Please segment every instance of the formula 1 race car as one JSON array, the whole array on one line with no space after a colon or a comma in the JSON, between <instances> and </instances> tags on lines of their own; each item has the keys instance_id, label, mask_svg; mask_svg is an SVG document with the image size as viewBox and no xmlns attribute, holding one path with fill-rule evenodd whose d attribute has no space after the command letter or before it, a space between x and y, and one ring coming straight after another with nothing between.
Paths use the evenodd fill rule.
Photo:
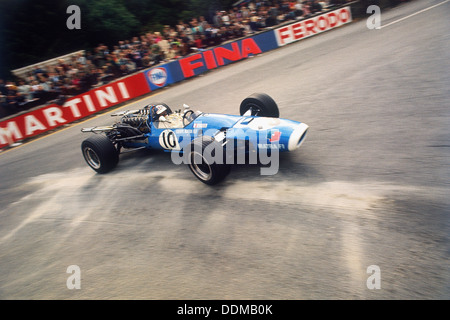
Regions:
<instances>
[{"instance_id":1,"label":"formula 1 race car","mask_svg":"<svg viewBox=\"0 0 450 320\"><path fill-rule=\"evenodd\" d=\"M308 130L308 125L292 120L280 119L278 106L269 95L255 92L240 103L240 116L234 115L205 113L193 110L185 104L183 110L172 111L166 103L152 103L139 110L122 111L112 115L121 119L110 126L83 128L82 132L96 133L83 141L81 147L84 158L88 165L98 173L108 173L119 163L119 153L142 149L157 149L172 153L171 157L174 164L187 164L194 175L202 182L213 185L223 180L229 174L231 164L253 163L268 164L268 160L277 162L279 152L293 151L301 145Z\"/></svg>"}]
</instances>

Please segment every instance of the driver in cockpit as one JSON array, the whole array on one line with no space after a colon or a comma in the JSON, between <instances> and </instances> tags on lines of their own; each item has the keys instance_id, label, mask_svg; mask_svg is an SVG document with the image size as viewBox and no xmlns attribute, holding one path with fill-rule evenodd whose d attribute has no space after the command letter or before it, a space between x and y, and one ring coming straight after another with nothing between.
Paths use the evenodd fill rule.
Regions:
<instances>
[{"instance_id":1,"label":"driver in cockpit","mask_svg":"<svg viewBox=\"0 0 450 320\"><path fill-rule=\"evenodd\" d=\"M167 120L167 116L169 115L169 111L168 111L167 107L166 107L162 105L157 105L155 108L156 117L158 121L163 121Z\"/></svg>"},{"instance_id":2,"label":"driver in cockpit","mask_svg":"<svg viewBox=\"0 0 450 320\"><path fill-rule=\"evenodd\" d=\"M156 105L154 110L154 117L155 125L159 128L182 128L183 126L182 116L177 112L172 112L167 106L163 105Z\"/></svg>"}]
</instances>

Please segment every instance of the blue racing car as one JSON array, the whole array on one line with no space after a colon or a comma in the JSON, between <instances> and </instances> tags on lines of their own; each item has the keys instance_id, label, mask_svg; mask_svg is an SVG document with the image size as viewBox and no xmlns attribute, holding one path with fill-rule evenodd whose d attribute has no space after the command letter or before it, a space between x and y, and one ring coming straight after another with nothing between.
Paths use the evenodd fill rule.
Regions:
<instances>
[{"instance_id":1,"label":"blue racing car","mask_svg":"<svg viewBox=\"0 0 450 320\"><path fill-rule=\"evenodd\" d=\"M130 110L112 114L120 119L110 126L83 128L82 132L96 133L83 141L81 147L83 156L88 165L98 173L108 173L118 164L120 152L144 149L157 149L172 153L172 161L176 164L186 164L197 178L206 184L213 185L223 180L228 175L232 164L253 163L261 163L267 165L269 161L277 161L279 152L293 151L301 145L308 130L308 125L296 121L279 118L279 110L275 101L268 94L256 93L244 99L240 105L240 115L215 114L195 111L185 104L183 110L172 110L166 103L152 103L139 110Z\"/></svg>"}]
</instances>

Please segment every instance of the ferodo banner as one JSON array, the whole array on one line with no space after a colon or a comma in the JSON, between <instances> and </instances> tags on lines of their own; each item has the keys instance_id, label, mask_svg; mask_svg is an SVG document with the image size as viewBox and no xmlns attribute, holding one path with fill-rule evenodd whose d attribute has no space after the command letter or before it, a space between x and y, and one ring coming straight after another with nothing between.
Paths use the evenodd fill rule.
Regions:
<instances>
[{"instance_id":1,"label":"ferodo banner","mask_svg":"<svg viewBox=\"0 0 450 320\"><path fill-rule=\"evenodd\" d=\"M88 116L101 110L142 95L150 92L150 89L143 73L134 75L97 88L69 99L61 106L55 104L44 107L16 117L11 119L0 122L0 148L20 140L31 137Z\"/></svg>"},{"instance_id":2,"label":"ferodo banner","mask_svg":"<svg viewBox=\"0 0 450 320\"><path fill-rule=\"evenodd\" d=\"M350 7L345 7L317 16L288 25L275 29L276 40L279 46L283 46L290 43L303 39L331 29L335 28L352 21L351 11Z\"/></svg>"}]
</instances>

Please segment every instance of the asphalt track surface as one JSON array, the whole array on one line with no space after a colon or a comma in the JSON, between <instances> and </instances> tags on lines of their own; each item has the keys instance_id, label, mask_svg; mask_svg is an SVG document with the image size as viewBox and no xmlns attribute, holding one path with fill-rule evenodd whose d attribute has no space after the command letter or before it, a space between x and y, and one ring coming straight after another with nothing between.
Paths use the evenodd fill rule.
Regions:
<instances>
[{"instance_id":1,"label":"asphalt track surface","mask_svg":"<svg viewBox=\"0 0 450 320\"><path fill-rule=\"evenodd\" d=\"M145 151L123 155L116 170L106 175L95 174L83 161L79 144L88 136L80 132L81 127L109 124L114 120L107 113L0 154L0 299L411 299L449 299L449 233L449 126L449 13L449 2L378 30L369 30L363 20L259 56L217 70L158 92L120 109L133 109L154 101L163 101L175 108L185 103L205 112L237 114L240 101L254 92L266 92L278 102L281 117L306 122L311 128L304 144L299 150L281 156L277 175L261 176L259 166L243 165L235 167L224 183L211 188L196 180L187 167L173 164L169 154ZM441 2L424 0L406 3L383 13L381 24L385 25ZM78 265L81 271L81 289L69 290L66 284L70 265ZM380 267L380 289L368 289L367 282L373 265Z\"/></svg>"}]
</instances>

